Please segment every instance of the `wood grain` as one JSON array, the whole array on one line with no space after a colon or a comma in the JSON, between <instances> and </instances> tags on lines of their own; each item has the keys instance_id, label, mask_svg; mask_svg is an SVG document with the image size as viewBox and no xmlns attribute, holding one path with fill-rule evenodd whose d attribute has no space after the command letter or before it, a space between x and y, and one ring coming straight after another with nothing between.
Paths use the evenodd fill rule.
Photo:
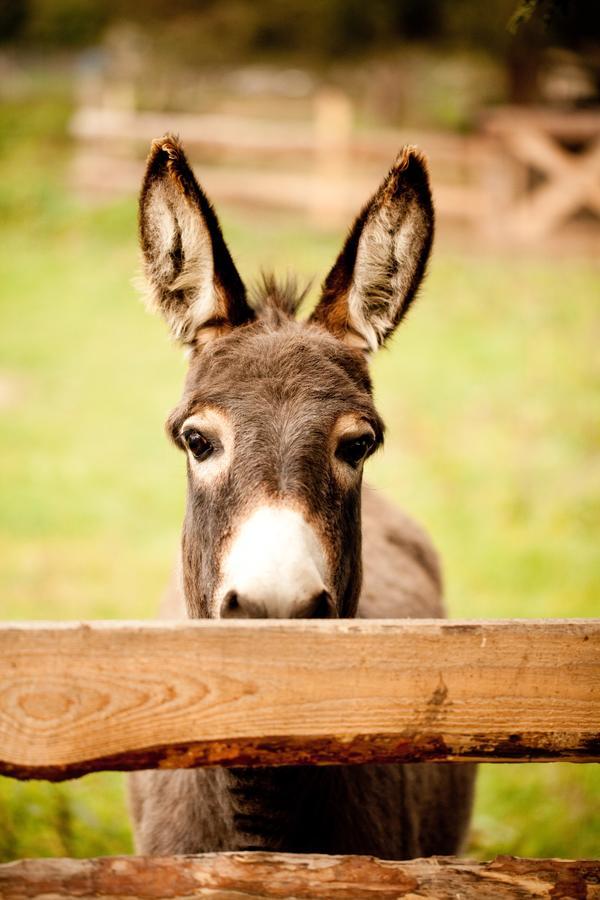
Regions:
<instances>
[{"instance_id":1,"label":"wood grain","mask_svg":"<svg viewBox=\"0 0 600 900\"><path fill-rule=\"evenodd\" d=\"M0 772L15 777L61 780L99 769L169 768L219 764L231 766L414 760L600 761L600 620L447 622L441 620L238 622L15 624L0 628Z\"/></svg>"},{"instance_id":2,"label":"wood grain","mask_svg":"<svg viewBox=\"0 0 600 900\"><path fill-rule=\"evenodd\" d=\"M500 857L489 863L476 863L449 857L434 857L401 862L383 860L362 856L317 856L255 852L251 853L229 853L167 858L121 857L80 860L71 859L25 860L0 866L0 896L6 900L27 900L33 898L77 897L81 900L121 900L199 897L223 900L269 900L273 898L313 898L346 900L415 898L501 900L508 898L585 898L592 900L600 898L600 861L534 860Z\"/></svg>"}]
</instances>

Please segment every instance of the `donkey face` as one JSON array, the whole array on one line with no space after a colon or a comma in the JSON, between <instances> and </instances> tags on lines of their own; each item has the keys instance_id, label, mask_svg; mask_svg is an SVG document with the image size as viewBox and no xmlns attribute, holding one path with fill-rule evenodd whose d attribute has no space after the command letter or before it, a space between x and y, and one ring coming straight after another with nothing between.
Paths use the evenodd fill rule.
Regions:
<instances>
[{"instance_id":1,"label":"donkey face","mask_svg":"<svg viewBox=\"0 0 600 900\"><path fill-rule=\"evenodd\" d=\"M179 142L168 136L153 143L140 199L140 234L151 304L163 313L175 337L189 349L189 366L183 396L168 420L168 433L187 456L188 496L182 543L183 581L190 617L323 617L356 615L361 584L360 500L363 462L383 441L383 425L373 405L366 355L381 345L404 316L423 276L433 236L433 211L426 170L419 154L405 148L379 189L357 219L325 283L321 300L307 323L293 319L301 297L266 278L252 306L226 246L215 213L194 178Z\"/></svg>"}]
</instances>

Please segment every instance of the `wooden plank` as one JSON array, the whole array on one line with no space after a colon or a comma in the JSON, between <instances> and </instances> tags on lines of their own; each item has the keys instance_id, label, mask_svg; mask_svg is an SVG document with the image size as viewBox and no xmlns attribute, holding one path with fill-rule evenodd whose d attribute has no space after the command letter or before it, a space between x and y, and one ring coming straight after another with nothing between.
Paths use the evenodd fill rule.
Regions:
<instances>
[{"instance_id":1,"label":"wooden plank","mask_svg":"<svg viewBox=\"0 0 600 900\"><path fill-rule=\"evenodd\" d=\"M204 163L195 167L203 186L214 200L245 204L255 207L292 209L305 212L316 207L320 196L327 187L319 173L263 168L216 166ZM80 192L105 199L135 193L143 175L143 161L86 148L80 150L74 157L71 171L73 186ZM454 185L437 181L436 175L432 172L432 182L436 200L436 216L479 221L485 208L486 194L477 185ZM336 208L340 224L359 212L366 198L377 189L381 173L376 174L354 171L352 177L345 181L336 195ZM318 218L313 222L321 228L324 223ZM324 224L328 227L333 223L328 221Z\"/></svg>"},{"instance_id":2,"label":"wooden plank","mask_svg":"<svg viewBox=\"0 0 600 900\"><path fill-rule=\"evenodd\" d=\"M323 144L330 144L329 133L319 129L319 112L327 98L327 91L315 105L314 119L293 121L218 113L201 114L149 112L101 107L78 107L69 125L70 132L78 141L98 147L105 146L129 149L139 147L145 152L153 139L167 132L178 133L193 157L200 150L207 152L232 153L245 159L254 154L262 156L296 155L304 157L321 152ZM369 130L365 133L352 130L348 121L348 150L351 155L389 166L403 144L415 144L422 148L428 158L453 167L472 164L474 155L479 159L485 143L478 135L459 135L449 132L406 129Z\"/></svg>"},{"instance_id":3,"label":"wooden plank","mask_svg":"<svg viewBox=\"0 0 600 900\"><path fill-rule=\"evenodd\" d=\"M225 900L254 900L292 897L346 900L415 898L499 900L510 898L600 898L600 860L542 860L499 857L488 863L472 862L450 857L435 857L398 862L363 856L332 856L246 852L164 858L120 857L79 860L72 859L26 860L0 865L0 896L6 900L25 900L38 897L54 898L75 896L83 900L121 900L198 897Z\"/></svg>"},{"instance_id":4,"label":"wooden plank","mask_svg":"<svg viewBox=\"0 0 600 900\"><path fill-rule=\"evenodd\" d=\"M217 114L158 113L106 108L80 107L73 116L70 125L70 132L77 140L140 145L146 150L152 140L167 132L179 134L189 148L199 145L215 150L232 148L241 153L289 153L304 154L314 152L315 140L310 124L305 123Z\"/></svg>"},{"instance_id":5,"label":"wooden plank","mask_svg":"<svg viewBox=\"0 0 600 900\"><path fill-rule=\"evenodd\" d=\"M561 140L570 141L589 140L600 134L600 113L595 109L584 109L563 111L540 107L505 106L487 110L480 116L483 129L489 134L502 135L513 132L516 128L525 127L538 129L553 135Z\"/></svg>"},{"instance_id":6,"label":"wooden plank","mask_svg":"<svg viewBox=\"0 0 600 900\"><path fill-rule=\"evenodd\" d=\"M131 623L9 624L0 629L0 772L19 778L63 779L100 769L170 768L220 764L232 766L412 760L581 761L600 760L600 619L468 622L435 620L373 621L217 621Z\"/></svg>"}]
</instances>

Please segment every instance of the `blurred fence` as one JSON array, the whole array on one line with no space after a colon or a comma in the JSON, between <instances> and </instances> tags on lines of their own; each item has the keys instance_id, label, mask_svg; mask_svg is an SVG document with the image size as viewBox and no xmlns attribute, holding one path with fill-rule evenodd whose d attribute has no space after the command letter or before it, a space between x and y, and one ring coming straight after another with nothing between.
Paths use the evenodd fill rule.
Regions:
<instances>
[{"instance_id":1,"label":"blurred fence","mask_svg":"<svg viewBox=\"0 0 600 900\"><path fill-rule=\"evenodd\" d=\"M343 226L372 192L404 143L418 144L428 157L439 220L466 228L472 235L498 242L533 242L564 232L573 225L593 241L600 236L600 111L568 112L503 108L483 114L478 132L467 135L446 132L355 129L352 102L338 90L322 89L315 94L310 118L303 120L220 114L174 114L137 111L128 107L80 106L70 126L77 143L73 175L76 190L97 198L136 190L141 177L143 160L151 140L169 131L180 135L208 193L214 198L252 206L290 209L307 213L318 227Z\"/></svg>"}]
</instances>

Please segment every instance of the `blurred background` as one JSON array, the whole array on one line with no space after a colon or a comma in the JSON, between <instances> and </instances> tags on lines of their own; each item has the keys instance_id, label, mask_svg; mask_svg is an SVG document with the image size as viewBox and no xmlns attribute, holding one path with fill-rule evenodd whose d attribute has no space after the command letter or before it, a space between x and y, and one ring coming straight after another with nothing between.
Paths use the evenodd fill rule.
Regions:
<instances>
[{"instance_id":1,"label":"blurred background","mask_svg":"<svg viewBox=\"0 0 600 900\"><path fill-rule=\"evenodd\" d=\"M162 423L179 396L185 364L160 322L145 315L130 281L137 271L136 194L150 140L168 130L180 133L205 189L217 204L230 248L247 282L262 266L313 280L312 300L341 243L345 230L404 142L417 143L429 157L438 215L438 233L430 274L415 310L392 344L374 361L375 395L390 432L385 451L371 462L366 477L427 525L443 555L450 615L457 617L567 617L600 614L599 310L600 188L600 29L594 3L541 0L253 0L0 0L0 616L15 619L140 618L153 616L175 555L184 501L184 462L163 436ZM597 765L483 765L468 854L591 857L600 854L600 778ZM0 780L0 857L113 854L132 850L121 776L111 772L60 785Z\"/></svg>"}]
</instances>

